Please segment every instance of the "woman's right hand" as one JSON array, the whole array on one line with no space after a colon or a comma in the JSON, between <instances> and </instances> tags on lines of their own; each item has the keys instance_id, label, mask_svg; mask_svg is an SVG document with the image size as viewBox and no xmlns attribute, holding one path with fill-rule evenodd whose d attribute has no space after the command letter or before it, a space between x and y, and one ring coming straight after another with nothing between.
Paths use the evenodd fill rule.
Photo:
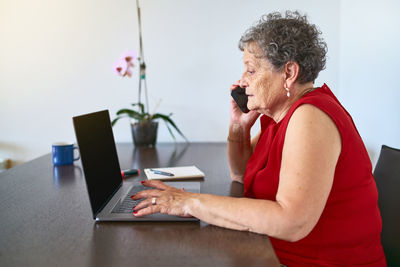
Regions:
<instances>
[{"instance_id":1,"label":"woman's right hand","mask_svg":"<svg viewBox=\"0 0 400 267\"><path fill-rule=\"evenodd\" d=\"M247 162L251 155L253 151L251 141L250 130L259 116L261 114L255 111L250 111L247 113L243 113L236 103L234 99L231 97L230 117L230 121L228 139L228 145L227 149L228 155L228 160L230 168L231 179L238 182L243 183L244 175L246 168ZM240 85L241 81L240 80L230 86L231 91Z\"/></svg>"},{"instance_id":2,"label":"woman's right hand","mask_svg":"<svg viewBox=\"0 0 400 267\"><path fill-rule=\"evenodd\" d=\"M253 125L259 116L261 114L255 111L250 111L247 113L243 113L233 98L231 97L230 118L230 124L233 125L239 125L245 129L250 129ZM240 80L238 80L238 81L230 86L230 91L231 91L240 86Z\"/></svg>"}]
</instances>

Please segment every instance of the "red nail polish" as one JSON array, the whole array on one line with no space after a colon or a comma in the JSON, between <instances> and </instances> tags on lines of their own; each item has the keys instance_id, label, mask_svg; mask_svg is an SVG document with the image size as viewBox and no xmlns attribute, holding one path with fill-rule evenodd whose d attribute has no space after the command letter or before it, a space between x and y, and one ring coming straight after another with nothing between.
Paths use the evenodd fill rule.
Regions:
<instances>
[{"instance_id":1,"label":"red nail polish","mask_svg":"<svg viewBox=\"0 0 400 267\"><path fill-rule=\"evenodd\" d=\"M133 211L133 213L135 216L138 212L139 211Z\"/></svg>"},{"instance_id":2,"label":"red nail polish","mask_svg":"<svg viewBox=\"0 0 400 267\"><path fill-rule=\"evenodd\" d=\"M134 199L135 195L131 195L130 198L133 199Z\"/></svg>"},{"instance_id":3,"label":"red nail polish","mask_svg":"<svg viewBox=\"0 0 400 267\"><path fill-rule=\"evenodd\" d=\"M132 209L133 212L134 210L136 206L135 205Z\"/></svg>"},{"instance_id":4,"label":"red nail polish","mask_svg":"<svg viewBox=\"0 0 400 267\"><path fill-rule=\"evenodd\" d=\"M144 182L146 181L141 181L142 184L146 183Z\"/></svg>"}]
</instances>

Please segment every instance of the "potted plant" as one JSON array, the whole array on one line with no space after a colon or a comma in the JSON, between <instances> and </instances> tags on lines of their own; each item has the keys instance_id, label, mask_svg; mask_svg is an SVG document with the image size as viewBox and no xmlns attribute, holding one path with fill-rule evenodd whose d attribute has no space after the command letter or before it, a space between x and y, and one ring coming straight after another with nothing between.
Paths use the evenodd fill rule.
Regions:
<instances>
[{"instance_id":1,"label":"potted plant","mask_svg":"<svg viewBox=\"0 0 400 267\"><path fill-rule=\"evenodd\" d=\"M146 73L146 66L144 60L141 23L141 16L139 4L139 0L136 0L138 20L139 36L139 56L137 57L139 64L139 75L138 102L131 105L138 110L124 108L116 112L117 117L112 122L112 127L121 118L126 117L131 118L131 126L133 141L136 146L155 146L157 137L158 123L158 118L164 121L175 142L176 139L171 128L174 128L188 143L188 141L176 125L171 119L172 113L167 115L159 113L149 113L148 109L149 107L147 92ZM119 60L114 67L117 74L123 77L132 77L132 73L131 68L134 68L135 53L132 51L126 51ZM146 106L141 102L142 84L144 85L146 101ZM158 102L157 107L158 107L160 102Z\"/></svg>"},{"instance_id":2,"label":"potted plant","mask_svg":"<svg viewBox=\"0 0 400 267\"><path fill-rule=\"evenodd\" d=\"M142 60L143 56L138 58L140 68L139 75L139 102L131 105L137 110L125 108L118 110L116 114L118 116L111 122L113 127L119 119L126 117L131 118L131 129L133 141L136 146L155 146L157 138L158 122L159 118L164 121L171 136L176 141L172 128L178 132L186 141L188 141L181 131L179 129L171 118L172 113L167 115L159 113L149 113L148 108L147 91L145 79L146 79L145 72L145 65ZM126 51L115 65L114 68L118 75L125 77L132 77L132 69L134 66L133 62L135 58L135 55L133 51ZM147 109L141 101L141 87L142 81L145 86L146 99ZM158 106L160 102L156 105Z\"/></svg>"}]
</instances>

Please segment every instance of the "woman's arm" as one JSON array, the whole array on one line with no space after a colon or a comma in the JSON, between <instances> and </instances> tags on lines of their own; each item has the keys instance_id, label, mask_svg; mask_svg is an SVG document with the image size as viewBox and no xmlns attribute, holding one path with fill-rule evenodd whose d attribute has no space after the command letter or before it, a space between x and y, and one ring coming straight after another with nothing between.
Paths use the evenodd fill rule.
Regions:
<instances>
[{"instance_id":1,"label":"woman's arm","mask_svg":"<svg viewBox=\"0 0 400 267\"><path fill-rule=\"evenodd\" d=\"M290 241L297 241L307 236L317 223L324 208L332 186L336 164L341 150L341 137L335 124L324 112L311 105L302 105L293 114L287 129L283 150L279 186L275 201L248 199L244 198L240 199L207 195L200 195L191 199L192 203L189 205L191 214L210 223L229 228L255 232ZM210 211L205 212L206 208Z\"/></svg>"},{"instance_id":2,"label":"woman's arm","mask_svg":"<svg viewBox=\"0 0 400 267\"><path fill-rule=\"evenodd\" d=\"M238 182L243 183L244 174L248 160L252 154L259 135L252 139L251 140L250 132L251 128L254 124L260 114L254 111L249 111L251 112L245 114L240 110L235 101L231 97L230 120L227 149L228 157L228 162L230 167L230 171L231 179ZM230 89L233 90L239 85L240 81L236 82L238 83L232 85Z\"/></svg>"},{"instance_id":3,"label":"woman's arm","mask_svg":"<svg viewBox=\"0 0 400 267\"><path fill-rule=\"evenodd\" d=\"M258 133L252 140L250 134L250 130L243 129L240 125L234 125L230 125L227 148L228 158L228 162L230 167L230 171L231 179L238 182L243 183L245 169L246 169L247 162L251 156L254 150L254 148L258 140L260 133Z\"/></svg>"},{"instance_id":4,"label":"woman's arm","mask_svg":"<svg viewBox=\"0 0 400 267\"><path fill-rule=\"evenodd\" d=\"M206 194L195 194L172 188L158 181L145 181L145 185L157 187L162 190L148 190L138 193L134 198L148 198L135 207L135 215L140 216L157 212L186 216L194 216L208 223L232 229L255 232L290 241L296 241L305 237L314 227L318 221L324 208L332 186L336 164L341 150L341 140L339 132L332 120L322 111L311 105L302 105L293 114L287 129L283 150L279 186L275 201L217 196ZM151 205L151 197L157 197L157 205Z\"/></svg>"}]
</instances>

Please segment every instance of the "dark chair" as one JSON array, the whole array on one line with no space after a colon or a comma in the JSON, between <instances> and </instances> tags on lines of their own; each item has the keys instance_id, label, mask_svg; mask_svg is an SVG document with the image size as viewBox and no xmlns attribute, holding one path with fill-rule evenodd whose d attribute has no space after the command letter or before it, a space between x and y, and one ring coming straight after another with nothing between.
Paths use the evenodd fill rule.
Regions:
<instances>
[{"instance_id":1,"label":"dark chair","mask_svg":"<svg viewBox=\"0 0 400 267\"><path fill-rule=\"evenodd\" d=\"M382 230L382 242L388 266L400 266L400 149L395 149L382 144L381 152L374 171L374 175L378 191L378 202L381 213L383 225Z\"/></svg>"}]
</instances>

